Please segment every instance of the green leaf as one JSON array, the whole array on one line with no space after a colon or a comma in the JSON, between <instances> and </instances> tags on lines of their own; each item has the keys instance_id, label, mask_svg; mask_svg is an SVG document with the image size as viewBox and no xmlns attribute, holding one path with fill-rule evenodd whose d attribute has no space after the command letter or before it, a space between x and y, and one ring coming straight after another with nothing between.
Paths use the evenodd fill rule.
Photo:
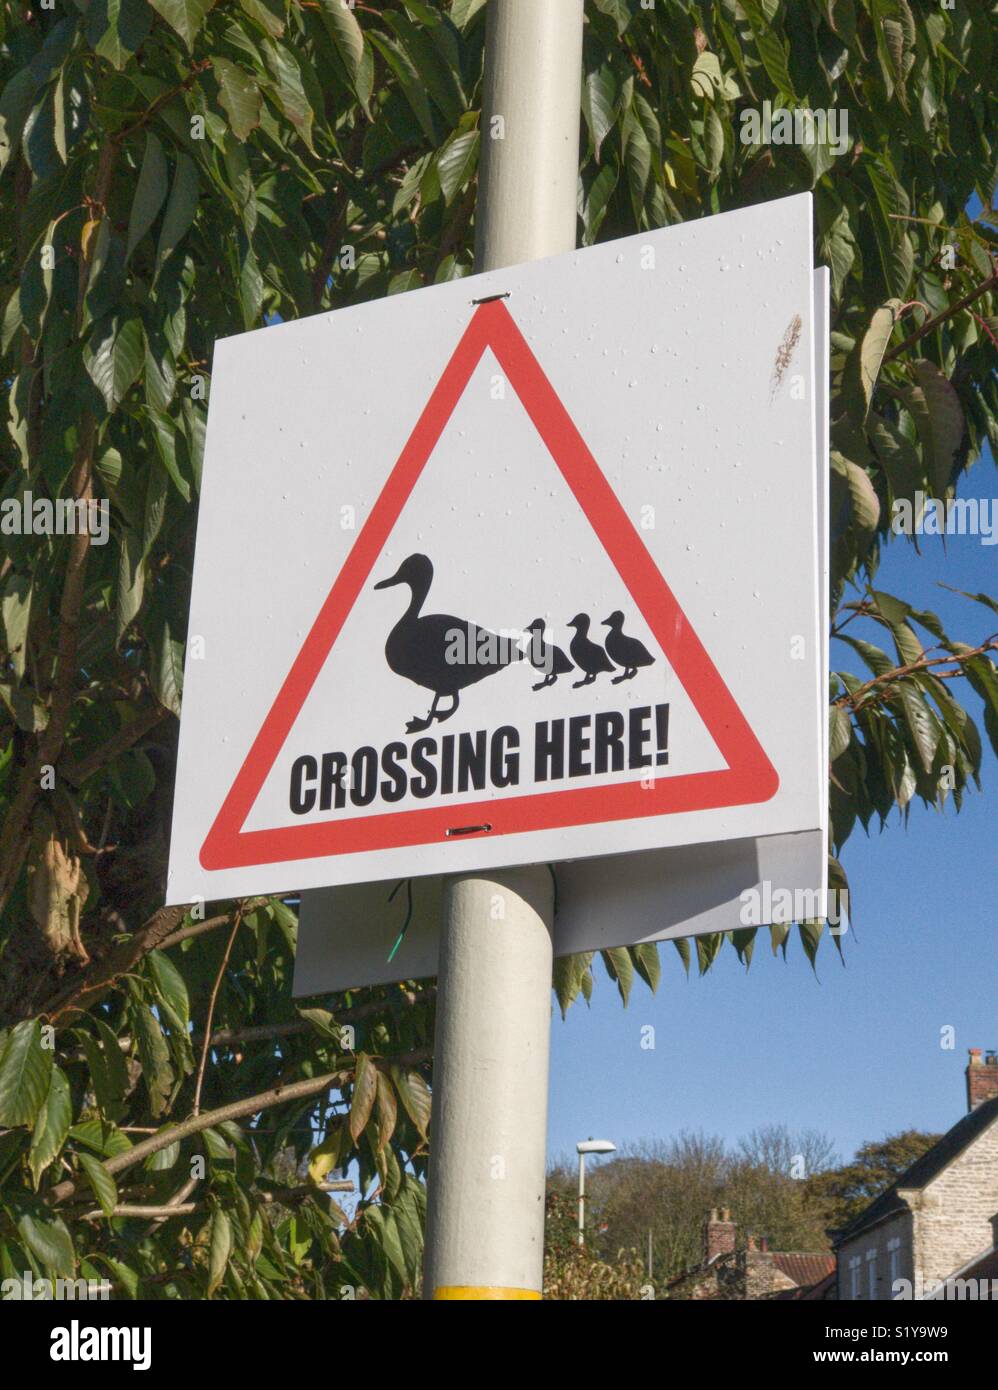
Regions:
<instances>
[{"instance_id":1,"label":"green leaf","mask_svg":"<svg viewBox=\"0 0 998 1390\"><path fill-rule=\"evenodd\" d=\"M120 547L116 595L116 641L120 640L141 609L144 595L145 569L141 537L129 528L123 531Z\"/></svg>"},{"instance_id":2,"label":"green leaf","mask_svg":"<svg viewBox=\"0 0 998 1390\"><path fill-rule=\"evenodd\" d=\"M848 711L842 706L837 705L831 707L829 713L829 761L833 762L846 751L850 744L852 735L852 728L851 721Z\"/></svg>"},{"instance_id":3,"label":"green leaf","mask_svg":"<svg viewBox=\"0 0 998 1390\"><path fill-rule=\"evenodd\" d=\"M31 575L11 573L4 587L1 607L7 652L19 681L25 672L26 647L31 609L32 587Z\"/></svg>"},{"instance_id":4,"label":"green leaf","mask_svg":"<svg viewBox=\"0 0 998 1390\"><path fill-rule=\"evenodd\" d=\"M871 535L878 527L880 515L880 502L869 476L865 470L844 457L835 450L831 450L830 456L832 467L845 478L851 500L853 515L857 525L863 531Z\"/></svg>"},{"instance_id":5,"label":"green leaf","mask_svg":"<svg viewBox=\"0 0 998 1390\"><path fill-rule=\"evenodd\" d=\"M114 1179L101 1160L89 1154L80 1152L78 1156L99 1205L105 1216L110 1217L117 1203L117 1187Z\"/></svg>"},{"instance_id":6,"label":"green leaf","mask_svg":"<svg viewBox=\"0 0 998 1390\"><path fill-rule=\"evenodd\" d=\"M393 1088L389 1077L379 1070L376 1076L377 1100L376 1148L380 1150L384 1149L392 1137L397 1123L397 1105Z\"/></svg>"},{"instance_id":7,"label":"green leaf","mask_svg":"<svg viewBox=\"0 0 998 1390\"><path fill-rule=\"evenodd\" d=\"M83 350L83 362L91 379L104 398L109 412L116 410L141 371L144 357L144 340L141 321L137 314L132 313L126 317L121 314L111 315L95 326Z\"/></svg>"},{"instance_id":8,"label":"green leaf","mask_svg":"<svg viewBox=\"0 0 998 1390\"><path fill-rule=\"evenodd\" d=\"M182 154L178 156L176 170L161 229L156 258L157 276L167 258L178 245L192 224L197 209L198 195L198 176L196 166L188 156Z\"/></svg>"},{"instance_id":9,"label":"green leaf","mask_svg":"<svg viewBox=\"0 0 998 1390\"><path fill-rule=\"evenodd\" d=\"M144 155L130 214L127 238L126 262L130 259L135 247L150 229L167 195L168 183L167 161L160 142L153 132L149 131L147 135Z\"/></svg>"},{"instance_id":10,"label":"green leaf","mask_svg":"<svg viewBox=\"0 0 998 1390\"><path fill-rule=\"evenodd\" d=\"M246 140L249 135L260 123L262 99L260 89L254 78L237 65L223 58L215 57L212 66L220 88L219 101L229 117L233 134L241 142Z\"/></svg>"},{"instance_id":11,"label":"green leaf","mask_svg":"<svg viewBox=\"0 0 998 1390\"><path fill-rule=\"evenodd\" d=\"M596 7L615 21L619 35L623 34L629 25L631 16L627 0L595 0Z\"/></svg>"},{"instance_id":12,"label":"green leaf","mask_svg":"<svg viewBox=\"0 0 998 1390\"><path fill-rule=\"evenodd\" d=\"M720 171L724 153L724 128L715 108L711 106L708 110L705 118L704 137L708 169L712 178L716 178Z\"/></svg>"},{"instance_id":13,"label":"green leaf","mask_svg":"<svg viewBox=\"0 0 998 1390\"><path fill-rule=\"evenodd\" d=\"M69 1084L64 1072L58 1066L53 1066L46 1101L37 1115L29 1153L29 1165L36 1190L44 1170L59 1156L72 1122L72 1102Z\"/></svg>"},{"instance_id":14,"label":"green leaf","mask_svg":"<svg viewBox=\"0 0 998 1390\"><path fill-rule=\"evenodd\" d=\"M391 1073L398 1095L410 1119L423 1139L427 1138L431 1112L431 1093L423 1077L417 1071L407 1070L392 1066Z\"/></svg>"},{"instance_id":15,"label":"green leaf","mask_svg":"<svg viewBox=\"0 0 998 1390\"><path fill-rule=\"evenodd\" d=\"M603 142L615 123L620 93L619 81L612 67L606 64L586 74L583 82L582 107L593 144L595 157L598 163Z\"/></svg>"},{"instance_id":16,"label":"green leaf","mask_svg":"<svg viewBox=\"0 0 998 1390\"><path fill-rule=\"evenodd\" d=\"M934 493L938 498L944 495L955 470L955 457L964 435L964 417L958 394L948 379L935 364L925 359L919 359L913 365L916 382L906 393L906 402L916 422L923 449L927 473Z\"/></svg>"},{"instance_id":17,"label":"green leaf","mask_svg":"<svg viewBox=\"0 0 998 1390\"><path fill-rule=\"evenodd\" d=\"M630 948L632 959L638 973L652 991L656 992L660 981L661 971L661 964L657 942L644 942Z\"/></svg>"},{"instance_id":18,"label":"green leaf","mask_svg":"<svg viewBox=\"0 0 998 1390\"><path fill-rule=\"evenodd\" d=\"M17 1024L8 1035L0 1053L0 1126L33 1126L48 1094L53 1066L53 1050L42 1045L43 1038L40 1020L32 1019Z\"/></svg>"},{"instance_id":19,"label":"green leaf","mask_svg":"<svg viewBox=\"0 0 998 1390\"><path fill-rule=\"evenodd\" d=\"M633 983L634 973L634 964L627 948L620 947L601 951L600 954L610 977L616 981L618 989L622 1002L626 1006Z\"/></svg>"},{"instance_id":20,"label":"green leaf","mask_svg":"<svg viewBox=\"0 0 998 1390\"><path fill-rule=\"evenodd\" d=\"M353 1095L349 1118L349 1128L352 1140L356 1143L370 1119L377 1092L377 1069L369 1056L361 1051L357 1056Z\"/></svg>"},{"instance_id":21,"label":"green leaf","mask_svg":"<svg viewBox=\"0 0 998 1390\"><path fill-rule=\"evenodd\" d=\"M341 0L319 0L323 21L352 81L356 81L364 55L364 37L363 32L352 8Z\"/></svg>"},{"instance_id":22,"label":"green leaf","mask_svg":"<svg viewBox=\"0 0 998 1390\"><path fill-rule=\"evenodd\" d=\"M165 1112L174 1082L174 1078L169 1049L158 1020L147 1005L137 1000L131 1000L129 1011L138 1046L138 1052L153 1117L158 1117Z\"/></svg>"},{"instance_id":23,"label":"green leaf","mask_svg":"<svg viewBox=\"0 0 998 1390\"><path fill-rule=\"evenodd\" d=\"M447 141L441 149L437 158L437 172L446 205L450 205L472 176L477 165L479 150L479 131L475 129L456 135Z\"/></svg>"},{"instance_id":24,"label":"green leaf","mask_svg":"<svg viewBox=\"0 0 998 1390\"><path fill-rule=\"evenodd\" d=\"M219 1206L212 1215L209 1248L209 1270L206 1296L210 1298L220 1285L224 1277L232 1249L232 1227L227 1213Z\"/></svg>"},{"instance_id":25,"label":"green leaf","mask_svg":"<svg viewBox=\"0 0 998 1390\"><path fill-rule=\"evenodd\" d=\"M756 48L764 68L774 85L778 94L790 97L794 106L798 105L788 68L786 43L770 28L770 19L764 14L762 5L756 0L742 0L742 7L750 23Z\"/></svg>"},{"instance_id":26,"label":"green leaf","mask_svg":"<svg viewBox=\"0 0 998 1390\"><path fill-rule=\"evenodd\" d=\"M207 14L214 5L215 0L149 0L149 3L180 36L189 50L193 48L193 42Z\"/></svg>"},{"instance_id":27,"label":"green leaf","mask_svg":"<svg viewBox=\"0 0 998 1390\"><path fill-rule=\"evenodd\" d=\"M23 1240L44 1267L57 1275L69 1278L74 1275L75 1257L72 1239L66 1225L60 1217L47 1211L39 1204L22 1215L17 1223L17 1228Z\"/></svg>"},{"instance_id":28,"label":"green leaf","mask_svg":"<svg viewBox=\"0 0 998 1390\"><path fill-rule=\"evenodd\" d=\"M96 53L107 60L117 70L122 70L149 35L152 23L152 16L146 0L91 0L85 10L84 31L88 41Z\"/></svg>"},{"instance_id":29,"label":"green leaf","mask_svg":"<svg viewBox=\"0 0 998 1390\"><path fill-rule=\"evenodd\" d=\"M244 12L257 22L271 37L281 37L285 28L285 0L238 0Z\"/></svg>"},{"instance_id":30,"label":"green leaf","mask_svg":"<svg viewBox=\"0 0 998 1390\"><path fill-rule=\"evenodd\" d=\"M691 73L691 84L696 95L706 100L712 100L715 93L722 89L722 77L719 59L715 53L705 51L698 56Z\"/></svg>"},{"instance_id":31,"label":"green leaf","mask_svg":"<svg viewBox=\"0 0 998 1390\"><path fill-rule=\"evenodd\" d=\"M850 410L856 420L865 420L869 412L883 357L897 320L900 301L892 299L877 309L872 317L869 327L854 351L847 369L847 376Z\"/></svg>"},{"instance_id":32,"label":"green leaf","mask_svg":"<svg viewBox=\"0 0 998 1390\"><path fill-rule=\"evenodd\" d=\"M680 957L686 974L689 975L691 960L690 942L688 938L672 938L672 943Z\"/></svg>"},{"instance_id":33,"label":"green leaf","mask_svg":"<svg viewBox=\"0 0 998 1390\"><path fill-rule=\"evenodd\" d=\"M183 976L166 953L155 949L145 959L156 988L159 1008L164 1012L170 1025L186 1034L190 1023L190 1007L187 986ZM167 624L164 631L170 631Z\"/></svg>"},{"instance_id":34,"label":"green leaf","mask_svg":"<svg viewBox=\"0 0 998 1390\"><path fill-rule=\"evenodd\" d=\"M931 774L941 730L938 722L933 715L923 695L913 680L901 678L897 685L907 724L917 753L926 772Z\"/></svg>"}]
</instances>

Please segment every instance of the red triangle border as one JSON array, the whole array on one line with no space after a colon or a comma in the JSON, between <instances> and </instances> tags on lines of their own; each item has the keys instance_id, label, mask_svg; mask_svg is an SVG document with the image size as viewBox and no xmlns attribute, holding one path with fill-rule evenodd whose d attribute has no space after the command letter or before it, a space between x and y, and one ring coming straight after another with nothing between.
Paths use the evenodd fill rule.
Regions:
<instances>
[{"instance_id":1,"label":"red triangle border","mask_svg":"<svg viewBox=\"0 0 998 1390\"><path fill-rule=\"evenodd\" d=\"M458 815L462 824L489 823L477 838L764 802L776 795L779 777L501 298L480 303L471 319L316 618L201 848L200 863L209 871L443 842ZM606 786L567 789L253 831L242 828L352 608L486 348L490 348L728 765L726 769L661 778L649 786L633 781Z\"/></svg>"}]
</instances>

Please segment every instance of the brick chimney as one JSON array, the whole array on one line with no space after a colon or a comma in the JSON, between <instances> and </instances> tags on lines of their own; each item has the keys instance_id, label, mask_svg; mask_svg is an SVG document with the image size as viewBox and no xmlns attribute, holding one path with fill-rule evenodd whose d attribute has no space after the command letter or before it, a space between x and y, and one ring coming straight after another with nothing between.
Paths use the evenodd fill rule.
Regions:
<instances>
[{"instance_id":1,"label":"brick chimney","mask_svg":"<svg viewBox=\"0 0 998 1390\"><path fill-rule=\"evenodd\" d=\"M736 1225L731 1219L731 1214L728 1208L712 1209L704 1226L704 1256L705 1262L721 1255L734 1253L735 1247Z\"/></svg>"},{"instance_id":2,"label":"brick chimney","mask_svg":"<svg viewBox=\"0 0 998 1390\"><path fill-rule=\"evenodd\" d=\"M983 1102L998 1097L998 1054L991 1048L985 1053L981 1048L971 1048L969 1052L969 1061L966 1071L968 1110L972 1111Z\"/></svg>"}]
</instances>

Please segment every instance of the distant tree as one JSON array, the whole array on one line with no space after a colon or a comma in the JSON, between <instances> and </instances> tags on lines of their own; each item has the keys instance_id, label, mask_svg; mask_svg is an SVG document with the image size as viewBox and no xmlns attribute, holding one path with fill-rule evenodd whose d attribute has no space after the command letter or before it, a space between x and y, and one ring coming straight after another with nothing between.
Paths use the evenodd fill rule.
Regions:
<instances>
[{"instance_id":1,"label":"distant tree","mask_svg":"<svg viewBox=\"0 0 998 1390\"><path fill-rule=\"evenodd\" d=\"M619 1157L587 1174L587 1240L606 1259L623 1250L637 1249L644 1257L650 1231L656 1283L694 1266L702 1259L703 1222L712 1207L729 1206L738 1227L738 1243L744 1245L750 1235L768 1239L772 1248L818 1250L828 1247L824 1226L825 1208L811 1196L807 1181L796 1176L802 1160L808 1173L831 1162L833 1147L828 1137L810 1129L797 1134L776 1124L753 1132L730 1150L720 1137L685 1133L666 1141L645 1141L625 1148ZM575 1192L575 1176L570 1165L563 1162L549 1176L549 1191L566 1198ZM556 1229L549 1231L549 1239L556 1238Z\"/></svg>"},{"instance_id":2,"label":"distant tree","mask_svg":"<svg viewBox=\"0 0 998 1390\"><path fill-rule=\"evenodd\" d=\"M641 1299L648 1286L645 1269L637 1251L619 1250L613 1258L599 1256L590 1243L580 1247L577 1236L575 1196L561 1189L548 1191L546 1206L546 1231L544 1273L544 1297L550 1300L620 1301Z\"/></svg>"},{"instance_id":3,"label":"distant tree","mask_svg":"<svg viewBox=\"0 0 998 1390\"><path fill-rule=\"evenodd\" d=\"M806 1183L809 1199L823 1206L827 1228L834 1230L844 1228L875 1198L888 1188L942 1136L913 1130L907 1130L862 1145L850 1163L815 1175Z\"/></svg>"}]
</instances>

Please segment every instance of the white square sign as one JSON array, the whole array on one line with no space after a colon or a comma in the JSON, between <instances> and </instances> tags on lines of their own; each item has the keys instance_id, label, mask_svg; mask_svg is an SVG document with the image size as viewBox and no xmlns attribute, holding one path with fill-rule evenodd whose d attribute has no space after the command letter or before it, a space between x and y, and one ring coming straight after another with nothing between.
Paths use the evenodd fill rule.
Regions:
<instances>
[{"instance_id":1,"label":"white square sign","mask_svg":"<svg viewBox=\"0 0 998 1390\"><path fill-rule=\"evenodd\" d=\"M168 897L177 902L655 850L823 832L825 813L823 616L820 612L810 197L805 195L240 336L216 345L189 633Z\"/></svg>"}]
</instances>

